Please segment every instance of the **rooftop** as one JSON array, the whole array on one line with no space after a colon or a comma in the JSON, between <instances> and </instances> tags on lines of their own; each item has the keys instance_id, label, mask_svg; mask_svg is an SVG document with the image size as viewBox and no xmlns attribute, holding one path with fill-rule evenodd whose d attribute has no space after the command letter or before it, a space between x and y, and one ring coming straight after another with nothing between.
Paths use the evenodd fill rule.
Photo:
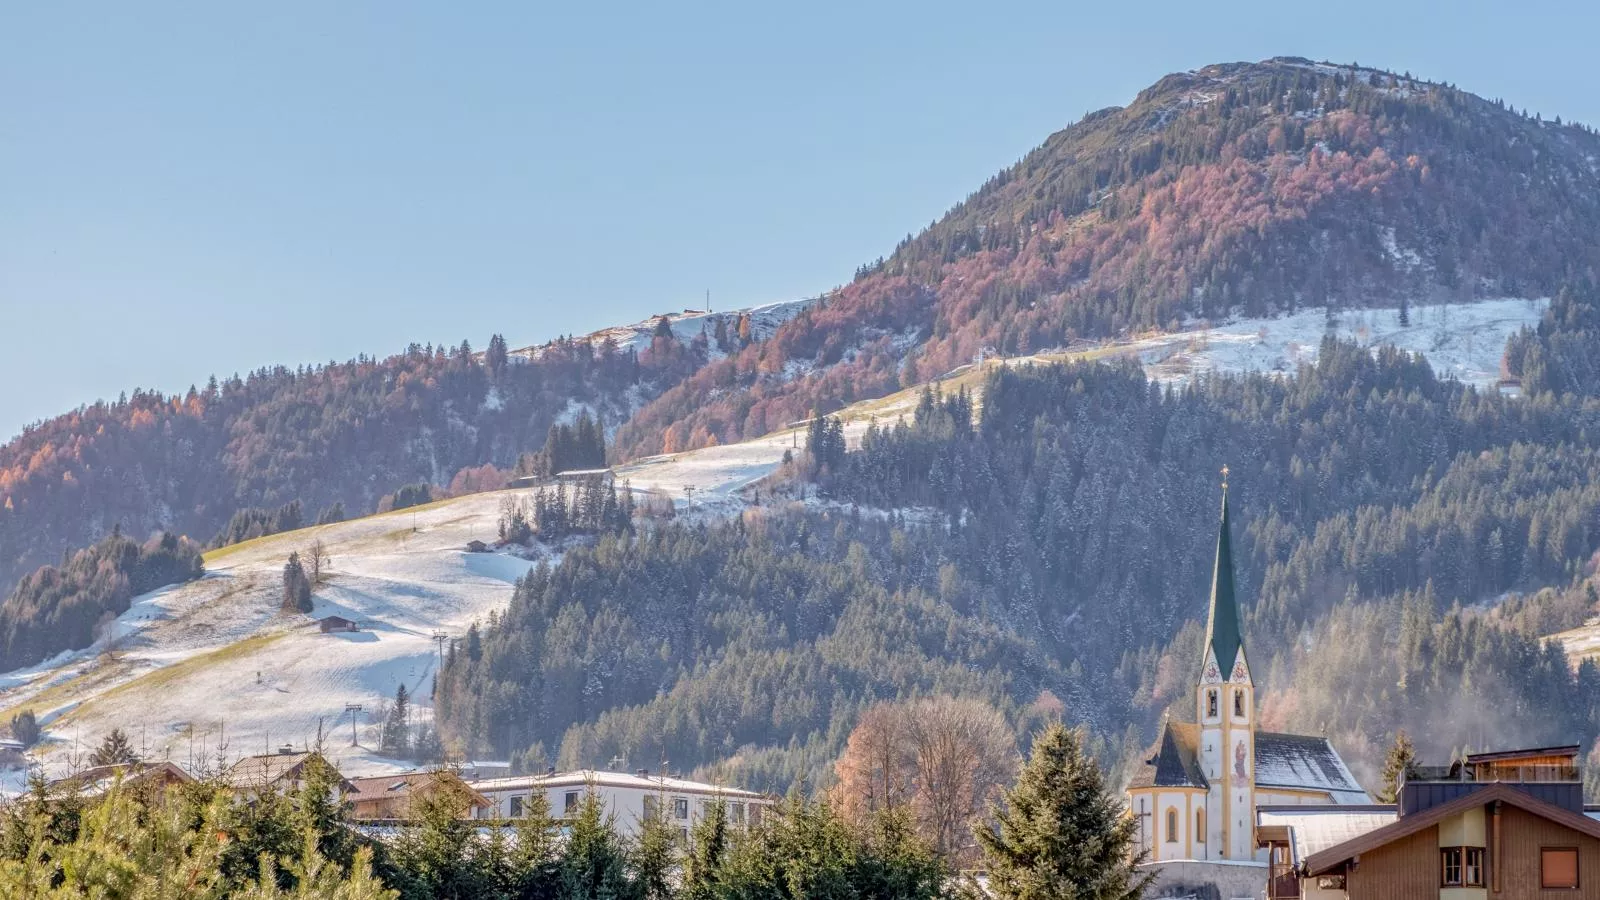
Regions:
<instances>
[{"instance_id":1,"label":"rooftop","mask_svg":"<svg viewBox=\"0 0 1600 900\"><path fill-rule=\"evenodd\" d=\"M545 788L575 787L580 788L588 786L636 789L641 790L713 795L745 799L767 799L765 794L724 786L659 775L622 773L593 770L577 770L563 773L517 776L479 780L472 783L477 790L487 792L538 787Z\"/></svg>"}]
</instances>

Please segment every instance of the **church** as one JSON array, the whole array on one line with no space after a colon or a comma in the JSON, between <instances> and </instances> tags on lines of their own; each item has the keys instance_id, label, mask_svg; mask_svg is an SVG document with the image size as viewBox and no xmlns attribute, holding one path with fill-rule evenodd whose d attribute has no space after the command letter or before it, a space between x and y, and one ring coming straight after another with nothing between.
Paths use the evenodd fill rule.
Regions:
<instances>
[{"instance_id":1,"label":"church","mask_svg":"<svg viewBox=\"0 0 1600 900\"><path fill-rule=\"evenodd\" d=\"M1137 822L1139 844L1150 862L1195 861L1265 866L1268 851L1258 849L1254 831L1257 807L1307 803L1366 804L1372 801L1326 738L1260 731L1256 721L1255 689L1242 637L1231 556L1227 486L1225 481L1206 636L1195 689L1198 723L1164 722L1160 734L1133 774L1127 792L1128 809Z\"/></svg>"}]
</instances>

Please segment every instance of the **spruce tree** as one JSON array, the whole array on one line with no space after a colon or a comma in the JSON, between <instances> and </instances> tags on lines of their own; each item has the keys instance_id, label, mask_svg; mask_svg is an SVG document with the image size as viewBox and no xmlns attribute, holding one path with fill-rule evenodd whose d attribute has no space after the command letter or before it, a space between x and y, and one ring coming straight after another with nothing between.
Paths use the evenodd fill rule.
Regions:
<instances>
[{"instance_id":1,"label":"spruce tree","mask_svg":"<svg viewBox=\"0 0 1600 900\"><path fill-rule=\"evenodd\" d=\"M1142 858L1135 851L1136 823L1125 815L1119 799L1107 787L1098 765L1083 751L1081 735L1058 722L1049 726L1038 736L1016 785L1006 793L1003 804L994 810L995 824L981 824L975 831L991 874L990 893L1001 900L1135 900L1141 896L1151 877L1138 875L1133 866Z\"/></svg>"},{"instance_id":2,"label":"spruce tree","mask_svg":"<svg viewBox=\"0 0 1600 900\"><path fill-rule=\"evenodd\" d=\"M409 711L409 699L406 687L403 683L398 686L394 702L384 729L381 750L387 757L400 758L406 755L409 745L408 725Z\"/></svg>"},{"instance_id":3,"label":"spruce tree","mask_svg":"<svg viewBox=\"0 0 1600 900\"><path fill-rule=\"evenodd\" d=\"M106 735L97 749L91 754L90 763L95 766L130 764L137 761L137 757L125 733L119 728L115 728Z\"/></svg>"},{"instance_id":4,"label":"spruce tree","mask_svg":"<svg viewBox=\"0 0 1600 900\"><path fill-rule=\"evenodd\" d=\"M721 879L720 873L728 848L729 839L725 804L720 801L714 804L693 830L690 844L684 864L681 895L684 900L716 900Z\"/></svg>"},{"instance_id":5,"label":"spruce tree","mask_svg":"<svg viewBox=\"0 0 1600 900\"><path fill-rule=\"evenodd\" d=\"M1383 803L1396 803L1399 788L1404 778L1414 776L1416 769L1416 756L1414 744L1403 729L1396 734L1395 741L1387 753L1382 773L1382 783L1377 794L1377 799Z\"/></svg>"}]
</instances>

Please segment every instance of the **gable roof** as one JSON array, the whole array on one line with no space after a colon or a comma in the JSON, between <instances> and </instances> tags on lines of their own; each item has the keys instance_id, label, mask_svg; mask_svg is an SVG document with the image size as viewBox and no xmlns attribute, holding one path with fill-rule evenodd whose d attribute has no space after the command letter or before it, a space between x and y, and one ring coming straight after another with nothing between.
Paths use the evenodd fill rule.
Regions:
<instances>
[{"instance_id":1,"label":"gable roof","mask_svg":"<svg viewBox=\"0 0 1600 900\"><path fill-rule=\"evenodd\" d=\"M1231 555L1230 523L1227 488L1224 484L1220 521L1206 636L1206 645L1212 649L1223 680L1228 680L1231 676L1236 659L1242 649L1242 636L1235 592L1233 565Z\"/></svg>"},{"instance_id":2,"label":"gable roof","mask_svg":"<svg viewBox=\"0 0 1600 900\"><path fill-rule=\"evenodd\" d=\"M345 799L355 802L395 796L409 797L421 793L443 779L453 779L469 790L471 806L478 808L487 808L493 806L493 802L449 772L418 772L409 772L391 775L354 778L350 779L351 789Z\"/></svg>"},{"instance_id":3,"label":"gable roof","mask_svg":"<svg viewBox=\"0 0 1600 900\"><path fill-rule=\"evenodd\" d=\"M129 787L147 782L160 783L167 780L177 784L191 782L195 779L177 765L168 761L140 762L95 766L50 782L48 788L75 791L93 796L104 793L120 780L122 785Z\"/></svg>"},{"instance_id":4,"label":"gable roof","mask_svg":"<svg viewBox=\"0 0 1600 900\"><path fill-rule=\"evenodd\" d=\"M1255 736L1255 783L1257 788L1281 788L1325 792L1337 803L1370 803L1370 798L1326 737L1322 737L1258 731Z\"/></svg>"},{"instance_id":5,"label":"gable roof","mask_svg":"<svg viewBox=\"0 0 1600 900\"><path fill-rule=\"evenodd\" d=\"M1156 741L1145 753L1129 784L1129 788L1154 787L1192 787L1205 789L1209 786L1198 761L1199 725L1175 723L1169 721L1165 723Z\"/></svg>"},{"instance_id":6,"label":"gable roof","mask_svg":"<svg viewBox=\"0 0 1600 900\"><path fill-rule=\"evenodd\" d=\"M1319 805L1266 806L1257 808L1258 834L1264 839L1270 836L1289 841L1292 861L1297 864L1314 854L1337 846L1357 837L1393 823L1399 816L1394 804L1378 805ZM1275 828L1284 830L1281 838L1273 835Z\"/></svg>"},{"instance_id":7,"label":"gable roof","mask_svg":"<svg viewBox=\"0 0 1600 900\"><path fill-rule=\"evenodd\" d=\"M1446 803L1404 816L1389 824L1310 854L1304 861L1305 873L1312 876L1325 873L1347 860L1423 830L1470 809L1495 801L1503 802L1583 834L1600 839L1600 821L1543 801L1505 783L1495 783Z\"/></svg>"}]
</instances>

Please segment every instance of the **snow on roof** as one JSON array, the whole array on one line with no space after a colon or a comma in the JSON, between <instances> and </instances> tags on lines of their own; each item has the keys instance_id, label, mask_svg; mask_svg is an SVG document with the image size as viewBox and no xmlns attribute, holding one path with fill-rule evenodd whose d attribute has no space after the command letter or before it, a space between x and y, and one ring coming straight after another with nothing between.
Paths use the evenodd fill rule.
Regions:
<instances>
[{"instance_id":1,"label":"snow on roof","mask_svg":"<svg viewBox=\"0 0 1600 900\"><path fill-rule=\"evenodd\" d=\"M589 770L579 770L551 775L530 775L478 780L472 786L482 792L490 792L534 788L584 787L591 784L597 787L629 788L641 790L704 794L760 800L767 798L760 793L734 788L670 777Z\"/></svg>"},{"instance_id":2,"label":"snow on roof","mask_svg":"<svg viewBox=\"0 0 1600 900\"><path fill-rule=\"evenodd\" d=\"M1369 802L1368 796L1326 738L1266 732L1257 732L1256 739L1255 780L1258 787L1271 787L1328 792L1338 802Z\"/></svg>"},{"instance_id":3,"label":"snow on roof","mask_svg":"<svg viewBox=\"0 0 1600 900\"><path fill-rule=\"evenodd\" d=\"M1298 864L1312 854L1344 843L1349 840L1393 823L1398 817L1393 805L1369 805L1365 806L1296 806L1262 807L1257 812L1258 827L1287 826L1291 844L1293 862Z\"/></svg>"}]
</instances>

